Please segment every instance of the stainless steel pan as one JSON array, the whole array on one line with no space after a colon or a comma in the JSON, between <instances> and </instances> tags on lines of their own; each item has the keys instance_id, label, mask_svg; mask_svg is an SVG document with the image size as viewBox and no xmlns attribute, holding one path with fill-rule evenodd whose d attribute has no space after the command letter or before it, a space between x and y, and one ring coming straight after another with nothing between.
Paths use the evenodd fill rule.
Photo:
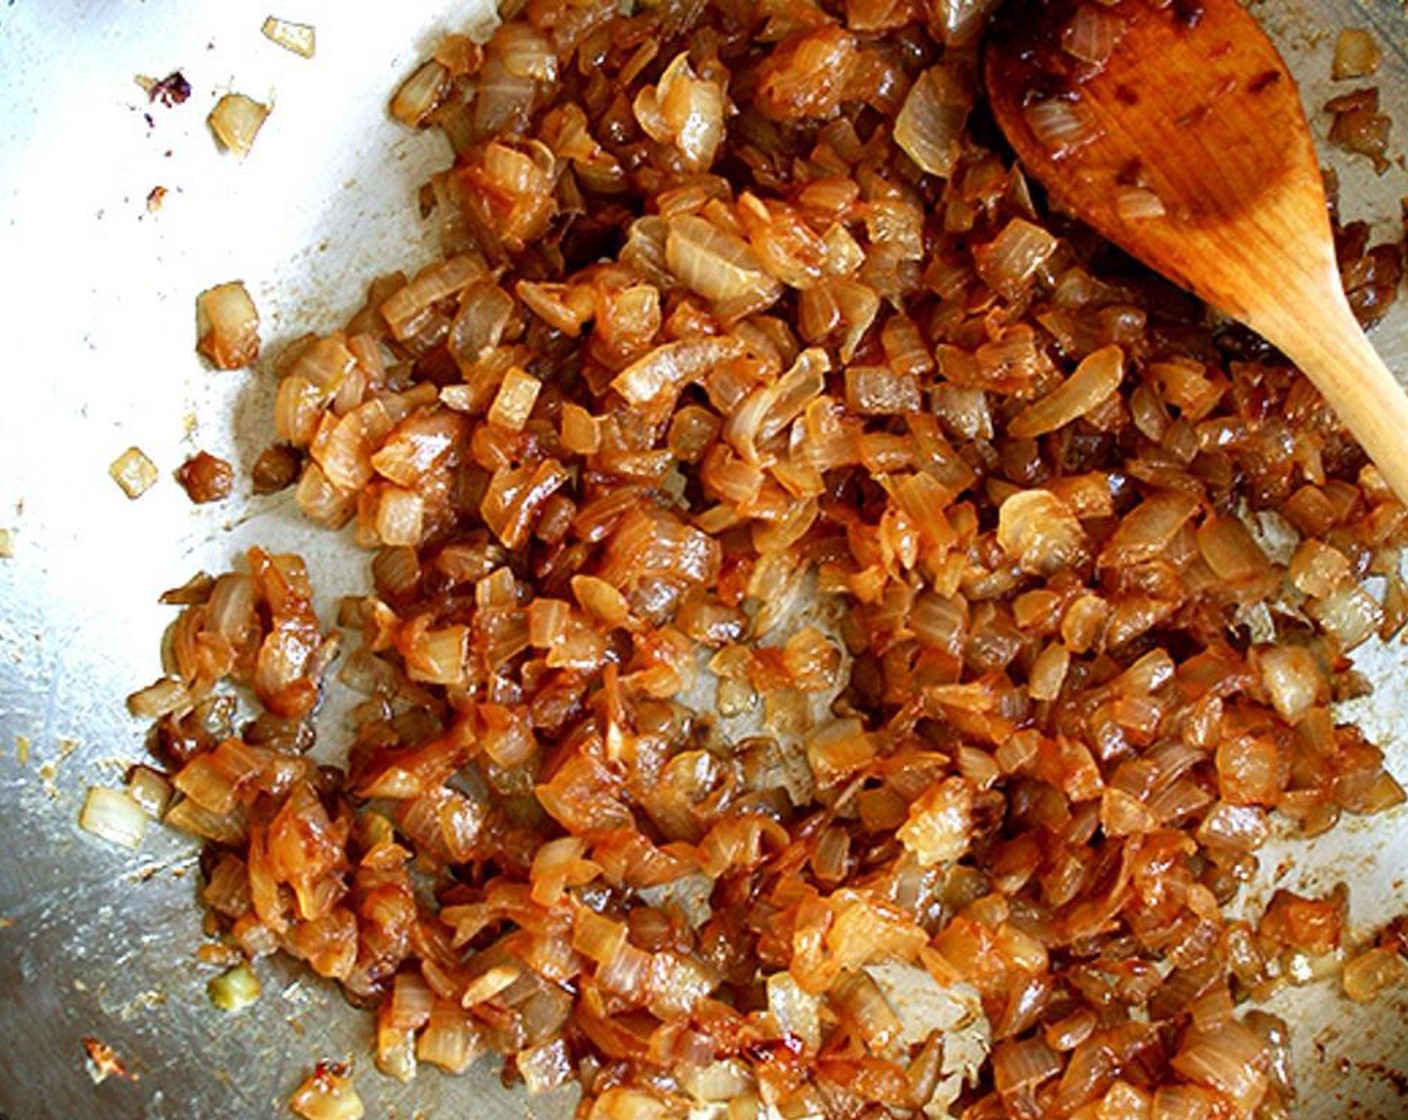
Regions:
<instances>
[{"instance_id":1,"label":"stainless steel pan","mask_svg":"<svg viewBox=\"0 0 1408 1120\"><path fill-rule=\"evenodd\" d=\"M567 1116L571 1095L532 1102L501 1089L487 1063L460 1080L425 1071L408 1087L380 1078L367 1057L370 1024L315 978L261 965L266 993L250 1011L230 1017L210 1006L194 951L201 941L192 845L157 828L134 856L80 834L74 821L89 785L117 783L126 764L143 756L142 728L124 713L124 695L155 677L165 613L155 598L199 569L220 570L254 541L304 552L327 599L364 586L364 556L301 523L286 496L254 500L245 481L232 500L194 508L169 475L197 447L249 466L264 443L272 389L267 373L212 373L194 355L193 295L218 281L244 279L262 311L267 344L341 321L377 271L418 266L431 252L413 200L428 171L449 158L438 137L410 135L385 119L384 103L440 27L472 24L483 7L410 0L373 6L326 0L290 0L274 13L317 26L317 55L311 62L275 47L259 33L268 8L245 0L8 0L0 12L0 310L7 345L0 371L0 527L12 530L13 556L0 560L0 1113L14 1120L75 1117L230 1118L281 1115L288 1095L317 1059L354 1057L369 1116ZM1274 1006L1293 1023L1304 1118L1408 1115L1408 995L1396 991L1369 1008L1349 1008L1328 983L1291 992ZM1276 886L1349 884L1359 930L1408 910L1408 811L1352 824L1310 845L1283 845L1264 854L1255 899ZM1333 29L1372 26L1387 58L1377 80L1389 110L1402 114L1395 149L1408 129L1408 26L1400 0L1262 0L1254 5L1291 58L1312 109L1326 100ZM1381 688L1356 710L1401 777L1408 776L1408 660L1399 646L1360 658ZM250 156L242 162L218 152L203 121L218 94L234 88L275 106ZM1392 233L1408 181L1401 165L1378 178L1367 164L1338 157L1346 216L1372 218ZM108 464L129 446L140 446L162 471L156 487L130 502L107 476ZM141 1080L93 1082L85 1070L84 1036L109 1043ZM192 98L176 107L149 104L135 76L161 77L179 68L192 83ZM1401 307L1375 337L1392 366L1408 374L1408 316ZM339 727L329 719L319 748L335 758ZM149 213L147 195L165 186L162 208Z\"/></svg>"}]
</instances>

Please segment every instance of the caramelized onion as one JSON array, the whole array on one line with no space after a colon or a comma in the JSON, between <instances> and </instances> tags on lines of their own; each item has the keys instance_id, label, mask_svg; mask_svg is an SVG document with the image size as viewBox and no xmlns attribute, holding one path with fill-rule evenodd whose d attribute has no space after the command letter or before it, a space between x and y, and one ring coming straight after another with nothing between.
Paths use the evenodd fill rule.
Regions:
<instances>
[{"instance_id":1,"label":"caramelized onion","mask_svg":"<svg viewBox=\"0 0 1408 1120\"><path fill-rule=\"evenodd\" d=\"M860 1118L873 1113L1140 1120L1282 1115L1291 1100L1283 1029L1249 1002L1282 984L1328 975L1349 938L1346 898L1275 894L1260 916L1240 891L1273 833L1314 833L1404 800L1378 749L1330 707L1358 686L1346 655L1408 621L1400 557L1408 516L1301 375L1049 213L983 122L975 76L987 0L703 5L534 2L512 6L484 42L448 34L393 96L395 119L445 133L452 162L422 193L442 251L416 275L383 275L343 326L294 340L270 364L278 383L260 491L294 483L297 508L370 550L370 581L324 625L300 559L252 549L242 570L179 588L160 681L132 695L162 766L92 798L81 823L117 843L138 844L150 813L208 844L201 891L231 1007L250 994L238 961L282 952L374 1009L377 1069L406 1080L424 1063L457 1074L488 1050L533 1094L580 1081L584 1120L662 1120L692 1111ZM259 321L242 287L227 284L201 296L201 350L222 367L255 359ZM1119 50L1122 4L1073 2L1053 57L1079 75ZM1343 277L1361 314L1381 313L1401 277L1395 249L1339 229ZM313 760L314 715L340 639L354 644L338 675L356 694L339 770ZM1095 139L1094 112L1078 97L1042 96L1026 108L1029 126L1059 156ZM1345 992L1366 1001L1405 974L1389 934L1346 955ZM1383 156L1377 94L1356 90L1335 101L1337 140ZM310 1118L362 1114L343 1071L323 1066L292 1101ZM1135 181L1116 200L1125 221L1156 221L1163 203ZM115 474L131 494L157 473L127 456ZM199 459L182 477L221 475Z\"/></svg>"}]
</instances>

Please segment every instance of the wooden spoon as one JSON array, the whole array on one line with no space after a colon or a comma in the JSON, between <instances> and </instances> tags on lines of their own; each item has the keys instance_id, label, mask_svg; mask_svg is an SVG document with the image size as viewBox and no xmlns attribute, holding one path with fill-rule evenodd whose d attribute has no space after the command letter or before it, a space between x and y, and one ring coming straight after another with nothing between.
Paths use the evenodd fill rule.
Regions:
<instances>
[{"instance_id":1,"label":"wooden spoon","mask_svg":"<svg viewBox=\"0 0 1408 1120\"><path fill-rule=\"evenodd\" d=\"M1302 369L1357 439L1400 499L1408 501L1408 399L1361 331L1342 292L1320 167L1295 83L1275 48L1238 0L1176 0L1159 8L1153 0L1121 0L1112 7L1088 0L1016 0L997 18L986 41L986 81L994 114L1023 164L1048 190L1050 198L1136 258L1258 332ZM1079 60L1067 48L1094 58Z\"/></svg>"}]
</instances>

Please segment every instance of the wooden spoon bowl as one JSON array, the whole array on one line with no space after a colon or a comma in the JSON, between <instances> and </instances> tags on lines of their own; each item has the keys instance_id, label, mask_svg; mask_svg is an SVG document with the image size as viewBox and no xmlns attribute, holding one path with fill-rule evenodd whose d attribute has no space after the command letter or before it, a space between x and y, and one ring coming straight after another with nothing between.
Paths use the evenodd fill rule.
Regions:
<instances>
[{"instance_id":1,"label":"wooden spoon bowl","mask_svg":"<svg viewBox=\"0 0 1408 1120\"><path fill-rule=\"evenodd\" d=\"M1016 0L995 20L986 44L986 82L995 117L1027 170L1045 185L1052 201L1149 266L1258 332L1295 362L1319 389L1401 499L1408 497L1408 398L1362 334L1342 291L1320 166L1295 83L1271 41L1237 0L1122 0L1111 6L1089 0Z\"/></svg>"}]
</instances>

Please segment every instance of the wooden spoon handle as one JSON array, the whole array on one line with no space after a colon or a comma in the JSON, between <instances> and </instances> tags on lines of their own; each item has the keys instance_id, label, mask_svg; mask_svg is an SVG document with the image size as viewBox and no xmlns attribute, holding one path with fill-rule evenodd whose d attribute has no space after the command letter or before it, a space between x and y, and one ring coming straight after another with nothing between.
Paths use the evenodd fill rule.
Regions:
<instances>
[{"instance_id":1,"label":"wooden spoon handle","mask_svg":"<svg viewBox=\"0 0 1408 1120\"><path fill-rule=\"evenodd\" d=\"M1316 306L1299 299L1289 300L1283 314L1259 314L1255 321L1262 334L1294 361L1319 390L1345 426L1351 430L1395 493L1408 498L1408 395L1365 336L1337 283L1318 293L1319 314L1295 314L1295 309Z\"/></svg>"}]
</instances>

